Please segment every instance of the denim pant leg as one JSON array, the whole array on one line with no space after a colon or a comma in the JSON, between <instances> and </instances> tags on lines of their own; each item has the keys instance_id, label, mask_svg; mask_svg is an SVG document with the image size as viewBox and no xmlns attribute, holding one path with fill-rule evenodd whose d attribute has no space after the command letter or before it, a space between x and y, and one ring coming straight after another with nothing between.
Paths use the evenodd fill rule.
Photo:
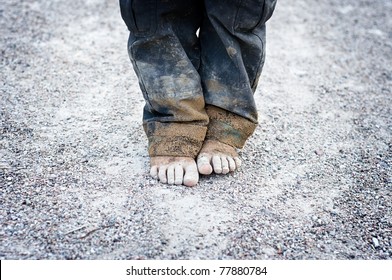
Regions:
<instances>
[{"instance_id":1,"label":"denim pant leg","mask_svg":"<svg viewBox=\"0 0 392 280\"><path fill-rule=\"evenodd\" d=\"M202 2L197 0L166 1L154 0L120 0L121 14L130 31L128 46L129 55L139 80L139 84L146 102L144 110L143 123L149 142L149 156L181 156L194 157L198 154L206 134L208 121L198 68L200 64L200 47L196 32L201 23L203 14Z\"/></svg>"},{"instance_id":2,"label":"denim pant leg","mask_svg":"<svg viewBox=\"0 0 392 280\"><path fill-rule=\"evenodd\" d=\"M253 96L265 60L265 23L271 17L277 0L205 0L205 17L200 31L201 51L201 65L199 72L201 76L207 111L210 121L206 138L216 140L240 148L244 145L245 141L253 132L257 124L257 111Z\"/></svg>"}]
</instances>

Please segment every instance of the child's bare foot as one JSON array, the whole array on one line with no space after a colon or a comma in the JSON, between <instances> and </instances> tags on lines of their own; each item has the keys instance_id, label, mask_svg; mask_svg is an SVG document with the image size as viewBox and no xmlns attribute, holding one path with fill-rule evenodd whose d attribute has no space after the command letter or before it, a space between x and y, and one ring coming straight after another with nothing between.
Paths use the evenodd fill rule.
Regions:
<instances>
[{"instance_id":1,"label":"child's bare foot","mask_svg":"<svg viewBox=\"0 0 392 280\"><path fill-rule=\"evenodd\" d=\"M162 183L166 184L170 184L183 185L191 187L197 184L199 179L199 175L196 163L194 159L190 157L178 157L160 156L155 157L151 157L151 166L150 173L153 178L158 179Z\"/></svg>"},{"instance_id":2,"label":"child's bare foot","mask_svg":"<svg viewBox=\"0 0 392 280\"><path fill-rule=\"evenodd\" d=\"M197 165L199 173L205 175L210 175L213 171L218 174L226 174L233 171L237 170L241 165L241 161L234 147L217 141L211 140L206 140L197 158Z\"/></svg>"}]
</instances>

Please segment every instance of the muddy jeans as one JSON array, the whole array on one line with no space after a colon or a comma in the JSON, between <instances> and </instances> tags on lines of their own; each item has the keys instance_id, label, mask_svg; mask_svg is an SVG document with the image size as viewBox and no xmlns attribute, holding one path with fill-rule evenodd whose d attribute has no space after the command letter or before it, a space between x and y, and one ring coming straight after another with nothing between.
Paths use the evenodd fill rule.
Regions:
<instances>
[{"instance_id":1,"label":"muddy jeans","mask_svg":"<svg viewBox=\"0 0 392 280\"><path fill-rule=\"evenodd\" d=\"M264 63L265 53L265 23L273 12L277 0L120 0L121 14L130 32L128 44L128 52L139 80L139 84L146 102L144 109L143 123L149 142L149 156L181 156L196 157L205 139L217 140L241 149L247 139L253 132L257 123L257 112L253 96Z\"/></svg>"}]
</instances>

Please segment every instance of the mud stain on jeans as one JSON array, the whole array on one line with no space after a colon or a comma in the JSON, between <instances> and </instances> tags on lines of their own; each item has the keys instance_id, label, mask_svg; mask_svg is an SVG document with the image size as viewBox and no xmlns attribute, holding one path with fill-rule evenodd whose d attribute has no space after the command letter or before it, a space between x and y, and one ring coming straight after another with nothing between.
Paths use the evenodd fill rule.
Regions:
<instances>
[{"instance_id":1,"label":"mud stain on jeans","mask_svg":"<svg viewBox=\"0 0 392 280\"><path fill-rule=\"evenodd\" d=\"M244 118L230 112L217 107L210 105L206 105L206 111L210 120L206 137L206 139L211 140L215 140L229 145L238 148L242 148L248 138L252 135L254 131L257 126L257 124L250 121Z\"/></svg>"}]
</instances>

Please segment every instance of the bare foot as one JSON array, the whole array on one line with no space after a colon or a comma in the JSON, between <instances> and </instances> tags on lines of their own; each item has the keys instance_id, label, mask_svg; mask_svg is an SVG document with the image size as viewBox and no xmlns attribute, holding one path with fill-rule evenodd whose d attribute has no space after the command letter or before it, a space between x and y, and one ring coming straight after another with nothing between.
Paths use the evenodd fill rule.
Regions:
<instances>
[{"instance_id":1,"label":"bare foot","mask_svg":"<svg viewBox=\"0 0 392 280\"><path fill-rule=\"evenodd\" d=\"M153 178L158 179L162 183L166 184L170 184L183 185L191 187L197 184L199 179L199 175L196 163L194 159L189 157L180 157L159 156L155 157L151 157L151 166L150 173Z\"/></svg>"},{"instance_id":2,"label":"bare foot","mask_svg":"<svg viewBox=\"0 0 392 280\"><path fill-rule=\"evenodd\" d=\"M199 173L204 175L208 175L214 172L218 174L226 174L233 171L237 170L241 165L241 161L234 147L217 141L211 140L206 140L197 158L197 165Z\"/></svg>"}]
</instances>

